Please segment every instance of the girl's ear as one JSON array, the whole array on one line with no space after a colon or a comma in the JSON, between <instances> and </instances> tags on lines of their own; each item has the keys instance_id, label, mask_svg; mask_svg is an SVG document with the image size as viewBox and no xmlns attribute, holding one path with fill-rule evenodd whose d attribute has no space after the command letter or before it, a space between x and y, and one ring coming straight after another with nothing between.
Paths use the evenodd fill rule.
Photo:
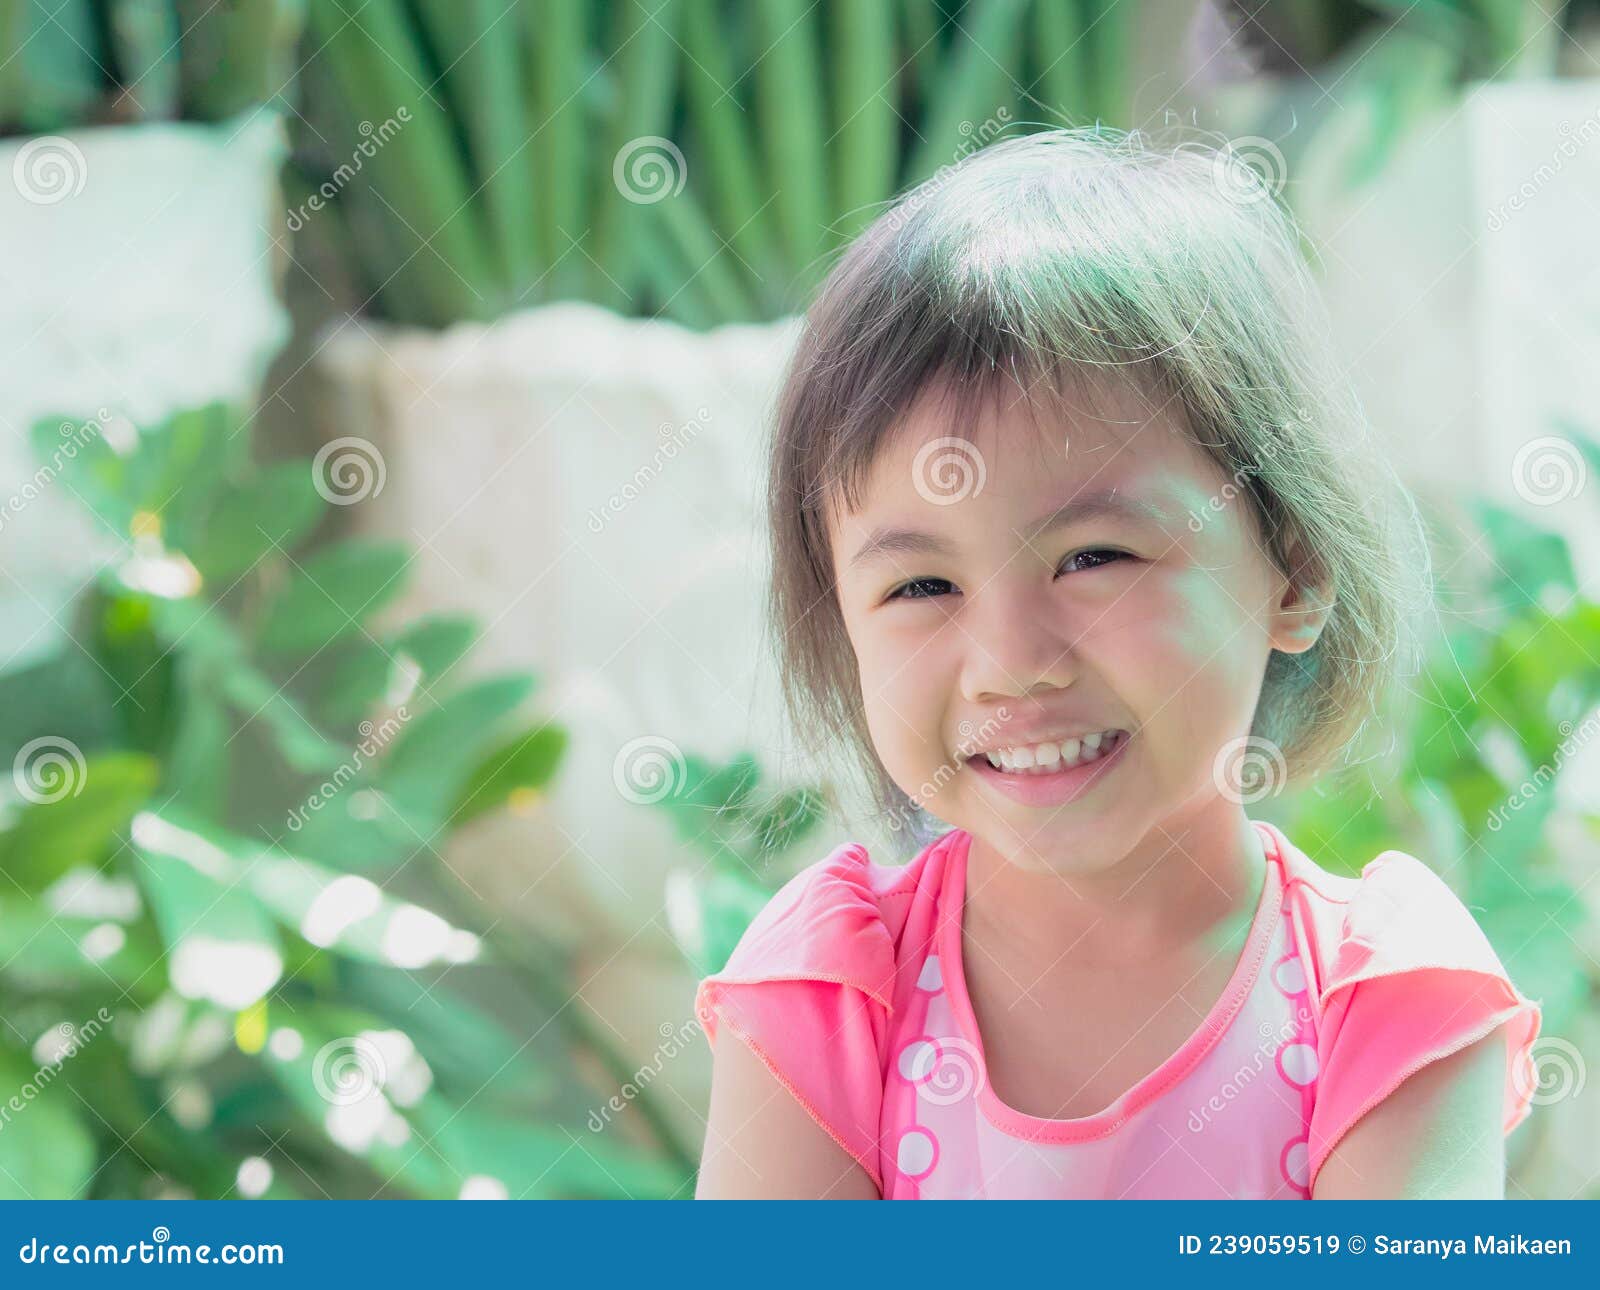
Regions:
<instances>
[{"instance_id":1,"label":"girl's ear","mask_svg":"<svg viewBox=\"0 0 1600 1290\"><path fill-rule=\"evenodd\" d=\"M1283 594L1271 616L1270 631L1272 647L1285 653L1298 654L1311 649L1320 637L1333 608L1334 600L1323 585L1314 582L1299 587L1293 581L1286 581Z\"/></svg>"}]
</instances>

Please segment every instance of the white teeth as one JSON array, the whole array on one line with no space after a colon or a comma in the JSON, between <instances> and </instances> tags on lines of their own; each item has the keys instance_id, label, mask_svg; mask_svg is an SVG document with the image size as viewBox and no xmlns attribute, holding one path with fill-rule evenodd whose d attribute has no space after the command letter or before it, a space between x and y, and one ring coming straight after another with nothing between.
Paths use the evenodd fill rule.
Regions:
<instances>
[{"instance_id":1,"label":"white teeth","mask_svg":"<svg viewBox=\"0 0 1600 1290\"><path fill-rule=\"evenodd\" d=\"M1012 773L1048 773L1070 768L1081 763L1093 762L1108 754L1116 743L1117 731L1105 731L1060 742L995 750L984 753L991 767Z\"/></svg>"}]
</instances>

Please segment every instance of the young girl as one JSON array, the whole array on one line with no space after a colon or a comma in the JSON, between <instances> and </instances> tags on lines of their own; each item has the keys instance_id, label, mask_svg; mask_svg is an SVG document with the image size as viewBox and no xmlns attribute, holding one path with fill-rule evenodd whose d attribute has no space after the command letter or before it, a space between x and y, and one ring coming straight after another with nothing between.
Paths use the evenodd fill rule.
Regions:
<instances>
[{"instance_id":1,"label":"young girl","mask_svg":"<svg viewBox=\"0 0 1600 1290\"><path fill-rule=\"evenodd\" d=\"M1166 1198L1501 1197L1505 1135L1528 1114L1539 1009L1514 987L1475 921L1443 880L1412 855L1386 850L1352 878L1326 870L1245 806L1345 759L1416 649L1413 622L1430 589L1414 512L1365 437L1359 408L1331 361L1293 228L1257 179L1227 151L1155 147L1141 136L1059 130L993 145L905 196L852 244L814 301L779 404L771 471L772 607L788 701L813 746L854 751L896 828L948 822L906 865L884 864L853 843L810 865L777 893L695 1001L716 1057L699 1197Z\"/></svg>"}]
</instances>

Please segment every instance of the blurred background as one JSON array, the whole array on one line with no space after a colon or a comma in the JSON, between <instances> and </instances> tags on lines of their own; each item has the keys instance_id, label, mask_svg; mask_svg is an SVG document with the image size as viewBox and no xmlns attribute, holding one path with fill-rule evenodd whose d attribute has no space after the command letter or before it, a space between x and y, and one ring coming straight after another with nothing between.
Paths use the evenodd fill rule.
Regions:
<instances>
[{"instance_id":1,"label":"blurred background","mask_svg":"<svg viewBox=\"0 0 1600 1290\"><path fill-rule=\"evenodd\" d=\"M1297 218L1360 395L1425 509L1442 587L1429 663L1373 755L1307 793L1258 792L1250 804L1330 868L1353 872L1389 845L1423 856L1470 905L1521 989L1545 1007L1534 1114L1510 1139L1510 1197L1595 1197L1600 1118L1586 1065L1600 1045L1600 466L1600 3L1554 0L0 0L0 756L0 1197L690 1197L711 1068L691 996L777 885L846 838L891 861L914 851L901 821L876 818L790 745L761 638L760 448L799 310L842 246L896 194L1001 138L1060 124L1191 130L1228 147Z\"/></svg>"}]
</instances>

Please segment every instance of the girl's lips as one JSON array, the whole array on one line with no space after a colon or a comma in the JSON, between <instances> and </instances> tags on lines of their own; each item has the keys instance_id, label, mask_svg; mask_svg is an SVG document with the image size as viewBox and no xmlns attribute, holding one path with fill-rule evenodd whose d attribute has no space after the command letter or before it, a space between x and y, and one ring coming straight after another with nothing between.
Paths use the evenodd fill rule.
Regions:
<instances>
[{"instance_id":1,"label":"girl's lips","mask_svg":"<svg viewBox=\"0 0 1600 1290\"><path fill-rule=\"evenodd\" d=\"M983 755L968 760L967 765L1000 792L1025 805L1036 806L1054 806L1072 802L1089 790L1123 759L1123 753L1132 736L1127 732L1119 732L1109 752L1103 752L1097 759L1051 773L1014 773L994 768Z\"/></svg>"}]
</instances>

